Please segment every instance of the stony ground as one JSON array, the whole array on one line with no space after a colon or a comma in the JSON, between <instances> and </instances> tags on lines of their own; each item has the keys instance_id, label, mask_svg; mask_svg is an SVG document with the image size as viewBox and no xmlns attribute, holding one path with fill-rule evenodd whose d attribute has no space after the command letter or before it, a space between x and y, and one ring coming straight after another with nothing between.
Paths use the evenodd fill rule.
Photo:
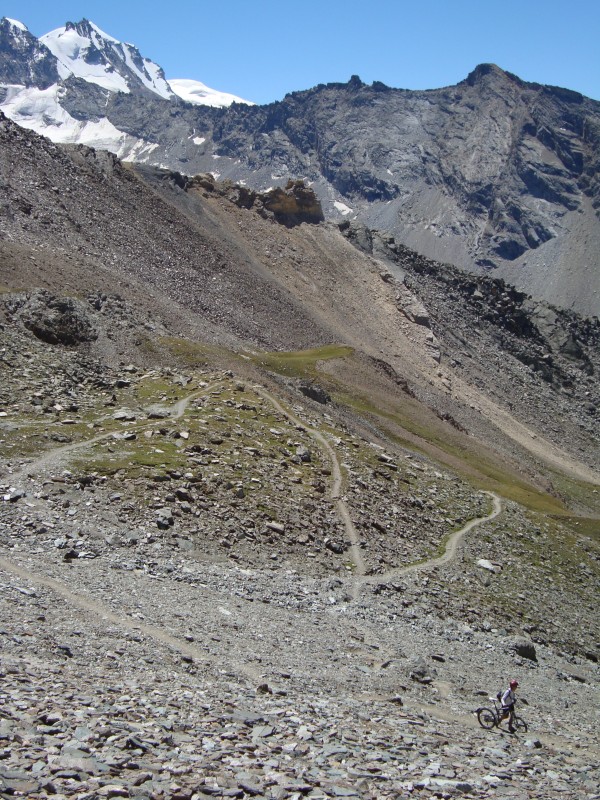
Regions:
<instances>
[{"instance_id":1,"label":"stony ground","mask_svg":"<svg viewBox=\"0 0 600 800\"><path fill-rule=\"evenodd\" d=\"M565 532L505 501L494 517L491 499L423 457L357 433L313 403L290 402L241 375L208 367L201 370L106 368L70 349L45 347L17 327L4 328L4 364L22 352L26 368L7 370L0 445L3 457L0 516L0 588L5 612L1 623L0 790L5 797L271 798L597 797L597 644L600 637L594 612L599 553L592 540L576 538L554 553ZM530 732L482 731L474 712L514 674L521 681L521 709ZM450 563L436 564L450 537L475 519Z\"/></svg>"}]
</instances>

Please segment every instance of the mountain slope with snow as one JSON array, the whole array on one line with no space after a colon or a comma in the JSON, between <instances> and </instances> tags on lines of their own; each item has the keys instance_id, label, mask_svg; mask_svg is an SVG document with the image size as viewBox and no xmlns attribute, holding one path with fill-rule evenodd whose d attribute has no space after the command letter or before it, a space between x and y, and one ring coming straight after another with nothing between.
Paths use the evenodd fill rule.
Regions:
<instances>
[{"instance_id":1,"label":"mountain slope with snow","mask_svg":"<svg viewBox=\"0 0 600 800\"><path fill-rule=\"evenodd\" d=\"M125 159L193 175L205 172L261 191L300 178L310 182L329 220L359 219L370 227L384 231L426 256L473 272L503 277L531 296L593 316L600 311L600 103L567 89L526 82L492 64L480 64L458 85L424 91L399 90L376 81L369 86L354 75L347 84L333 83L286 95L281 101L260 107L185 79L167 81L161 69L131 45L122 44L86 20L60 28L37 41L20 22L4 19L0 25L0 109L15 121L58 142L82 143L110 150Z\"/></svg>"},{"instance_id":2,"label":"mountain slope with snow","mask_svg":"<svg viewBox=\"0 0 600 800\"><path fill-rule=\"evenodd\" d=\"M87 19L65 25L37 38L19 21L4 17L0 22L0 108L11 118L23 126L41 133L58 142L76 142L109 147L124 157L128 150L120 147L124 138L136 143L139 138L119 129L108 138L96 138L82 112L73 116L64 105L65 87L78 80L84 81L112 94L122 93L136 96L157 97L163 100L222 108L235 103L253 104L232 94L213 89L198 81L187 79L167 80L161 67L150 59L143 56L135 45L120 42ZM95 124L103 121L96 114Z\"/></svg>"},{"instance_id":3,"label":"mountain slope with snow","mask_svg":"<svg viewBox=\"0 0 600 800\"><path fill-rule=\"evenodd\" d=\"M199 81L183 79L167 82L162 67L143 56L134 45L120 42L87 19L65 25L37 38L18 20L5 18L0 21L0 109L12 120L59 143L76 143L109 150L125 160L145 161L158 146L144 131L133 132L127 120L112 121L100 107L106 107L110 96L127 95L131 98L145 98L146 104L153 98L170 103L188 103L194 106L226 107L234 103L251 103L231 94L212 89ZM202 138L191 136L196 143Z\"/></svg>"},{"instance_id":4,"label":"mountain slope with snow","mask_svg":"<svg viewBox=\"0 0 600 800\"><path fill-rule=\"evenodd\" d=\"M56 59L46 46L37 39L22 22L4 17L0 22L0 85L33 86L44 89L58 81L59 77Z\"/></svg>"},{"instance_id":5,"label":"mountain slope with snow","mask_svg":"<svg viewBox=\"0 0 600 800\"><path fill-rule=\"evenodd\" d=\"M121 42L105 33L92 22L85 19L76 24L69 22L64 26L42 36L40 40L53 54L57 60L59 76L64 80L73 76L98 85L112 92L150 91L166 99L173 97L173 92L166 80L162 68L147 58L143 57L135 46Z\"/></svg>"},{"instance_id":6,"label":"mountain slope with snow","mask_svg":"<svg viewBox=\"0 0 600 800\"><path fill-rule=\"evenodd\" d=\"M228 93L220 92L210 88L201 82L188 79L169 79L168 83L173 92L184 101L196 105L205 105L215 107L226 107L236 103L240 103L248 105L255 105L249 101Z\"/></svg>"}]
</instances>

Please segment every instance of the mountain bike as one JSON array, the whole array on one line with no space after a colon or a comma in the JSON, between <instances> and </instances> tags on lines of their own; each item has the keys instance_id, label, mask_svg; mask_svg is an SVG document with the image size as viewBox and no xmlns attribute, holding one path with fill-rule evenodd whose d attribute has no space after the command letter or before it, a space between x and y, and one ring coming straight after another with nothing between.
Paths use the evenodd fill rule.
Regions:
<instances>
[{"instance_id":1,"label":"mountain bike","mask_svg":"<svg viewBox=\"0 0 600 800\"><path fill-rule=\"evenodd\" d=\"M477 708L477 716L479 724L486 730L492 730L495 726L499 728L503 720L501 710L501 705L500 707L494 699L494 708L484 707ZM519 732L523 733L527 732L527 724L523 719L515 714L513 717L513 725L515 732Z\"/></svg>"}]
</instances>

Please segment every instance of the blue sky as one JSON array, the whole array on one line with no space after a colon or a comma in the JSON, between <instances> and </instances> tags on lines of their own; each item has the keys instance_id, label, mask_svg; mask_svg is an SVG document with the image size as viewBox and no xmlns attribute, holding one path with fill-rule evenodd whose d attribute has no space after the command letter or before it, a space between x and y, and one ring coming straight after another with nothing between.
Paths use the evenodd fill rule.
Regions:
<instances>
[{"instance_id":1,"label":"blue sky","mask_svg":"<svg viewBox=\"0 0 600 800\"><path fill-rule=\"evenodd\" d=\"M492 62L526 80L568 87L600 101L600 0L433 0L418 3L413 0L303 0L298 4L283 0L193 0L158 4L139 0L0 0L0 15L19 19L37 36L85 16L115 38L135 44L143 55L162 65L168 78L193 78L210 86L261 103L282 99L286 93L333 81L346 81L355 73L367 84L377 79L396 88L421 89L457 84L479 63Z\"/></svg>"}]
</instances>

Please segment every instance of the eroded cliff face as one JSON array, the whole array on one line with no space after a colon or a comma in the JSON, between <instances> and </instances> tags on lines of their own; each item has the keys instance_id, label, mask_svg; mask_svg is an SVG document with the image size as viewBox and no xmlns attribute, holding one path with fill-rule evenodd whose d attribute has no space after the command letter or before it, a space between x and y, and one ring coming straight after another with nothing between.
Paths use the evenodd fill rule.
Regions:
<instances>
[{"instance_id":1,"label":"eroded cliff face","mask_svg":"<svg viewBox=\"0 0 600 800\"><path fill-rule=\"evenodd\" d=\"M325 220L321 203L313 190L305 185L302 180L289 180L284 187L275 187L265 192L257 192L245 186L229 182L217 183L211 173L197 175L189 179L179 175L175 177L166 172L165 179L174 180L186 191L200 190L202 192L225 196L241 208L254 209L266 218L270 218L290 228L303 223L316 224Z\"/></svg>"}]
</instances>

